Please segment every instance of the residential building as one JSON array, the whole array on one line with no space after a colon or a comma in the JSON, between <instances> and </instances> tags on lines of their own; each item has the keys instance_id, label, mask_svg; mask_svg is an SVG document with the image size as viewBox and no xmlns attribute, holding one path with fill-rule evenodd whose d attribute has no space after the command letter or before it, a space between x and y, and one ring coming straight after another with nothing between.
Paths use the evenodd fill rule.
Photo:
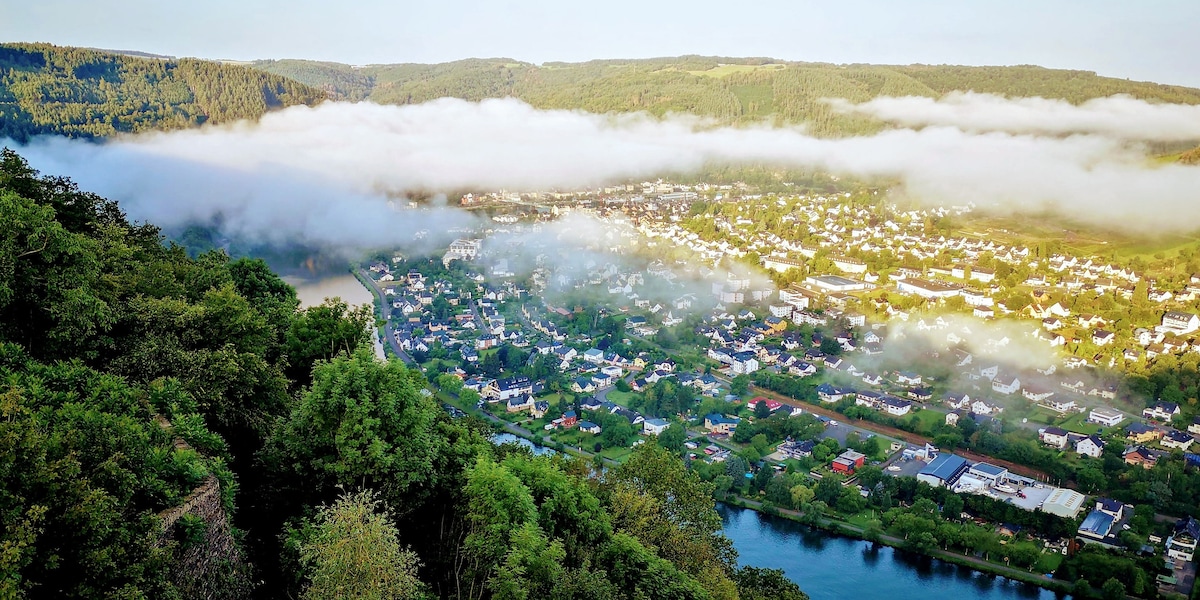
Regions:
<instances>
[{"instance_id":1,"label":"residential building","mask_svg":"<svg viewBox=\"0 0 1200 600\"><path fill-rule=\"evenodd\" d=\"M1166 543L1167 556L1173 559L1191 562L1194 558L1197 546L1197 541L1200 537L1200 523L1194 516L1186 516L1176 522L1172 535L1168 539Z\"/></svg>"},{"instance_id":2,"label":"residential building","mask_svg":"<svg viewBox=\"0 0 1200 600\"><path fill-rule=\"evenodd\" d=\"M1173 429L1166 432L1160 443L1166 448L1177 449L1181 450L1185 452L1189 450L1194 441L1190 434Z\"/></svg>"},{"instance_id":3,"label":"residential building","mask_svg":"<svg viewBox=\"0 0 1200 600\"><path fill-rule=\"evenodd\" d=\"M1144 409L1142 415L1144 418L1165 421L1169 421L1180 414L1180 407L1174 403L1158 401L1154 406Z\"/></svg>"},{"instance_id":4,"label":"residential building","mask_svg":"<svg viewBox=\"0 0 1200 600\"><path fill-rule=\"evenodd\" d=\"M704 417L704 426L710 433L729 434L737 426L740 421L739 417L733 417L722 415L715 413L710 413Z\"/></svg>"},{"instance_id":5,"label":"residential building","mask_svg":"<svg viewBox=\"0 0 1200 600\"><path fill-rule=\"evenodd\" d=\"M1148 443L1162 438L1164 433L1161 429L1141 423L1132 423L1124 428L1128 440L1137 443Z\"/></svg>"},{"instance_id":6,"label":"residential building","mask_svg":"<svg viewBox=\"0 0 1200 600\"><path fill-rule=\"evenodd\" d=\"M1090 412L1087 421L1108 427L1118 426L1124 419L1124 415L1118 411L1107 408L1096 408Z\"/></svg>"},{"instance_id":7,"label":"residential building","mask_svg":"<svg viewBox=\"0 0 1200 600\"><path fill-rule=\"evenodd\" d=\"M997 375L992 381L992 389L999 393L1010 395L1019 392L1021 385L1020 381L1016 376L1008 375Z\"/></svg>"},{"instance_id":8,"label":"residential building","mask_svg":"<svg viewBox=\"0 0 1200 600\"><path fill-rule=\"evenodd\" d=\"M1177 335L1185 335L1200 330L1200 318L1196 314L1175 311L1165 312L1162 318L1161 324L1154 329L1164 333L1173 333Z\"/></svg>"},{"instance_id":9,"label":"residential building","mask_svg":"<svg viewBox=\"0 0 1200 600\"><path fill-rule=\"evenodd\" d=\"M1136 466L1141 466L1146 469L1151 469L1157 464L1157 456L1143 447L1137 447L1126 452L1123 456L1124 461L1127 465Z\"/></svg>"},{"instance_id":10,"label":"residential building","mask_svg":"<svg viewBox=\"0 0 1200 600\"><path fill-rule=\"evenodd\" d=\"M1048 427L1039 431L1039 437L1043 444L1058 449L1064 449L1068 440L1068 432L1064 429L1057 427Z\"/></svg>"},{"instance_id":11,"label":"residential building","mask_svg":"<svg viewBox=\"0 0 1200 600\"><path fill-rule=\"evenodd\" d=\"M643 433L647 435L652 435L656 436L666 430L670 425L669 421L659 418L643 420Z\"/></svg>"},{"instance_id":12,"label":"residential building","mask_svg":"<svg viewBox=\"0 0 1200 600\"><path fill-rule=\"evenodd\" d=\"M1099 436L1094 434L1080 439L1075 443L1075 449L1078 454L1096 458L1101 457L1105 443Z\"/></svg>"},{"instance_id":13,"label":"residential building","mask_svg":"<svg viewBox=\"0 0 1200 600\"><path fill-rule=\"evenodd\" d=\"M883 409L887 414L895 416L902 416L910 413L912 402L891 396L885 396L881 403Z\"/></svg>"}]
</instances>

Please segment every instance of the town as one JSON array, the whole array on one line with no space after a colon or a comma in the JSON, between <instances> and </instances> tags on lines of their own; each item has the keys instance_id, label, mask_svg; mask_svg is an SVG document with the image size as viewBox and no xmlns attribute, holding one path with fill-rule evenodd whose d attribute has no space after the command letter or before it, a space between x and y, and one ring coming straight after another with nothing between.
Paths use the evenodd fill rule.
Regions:
<instances>
[{"instance_id":1,"label":"town","mask_svg":"<svg viewBox=\"0 0 1200 600\"><path fill-rule=\"evenodd\" d=\"M681 186L660 182L583 194L465 196L462 203L492 210L491 225L463 234L438 256L379 255L359 272L380 295L386 345L398 356L422 367L451 411L480 413L538 444L607 461L620 461L648 438L679 453L723 495L757 500L776 510L836 515L867 530L920 537L931 546L951 547L967 538L936 539L938 521L951 520L993 536L1004 562L1051 574L1081 547L1107 548L1142 576L1141 592L1187 593L1194 578L1200 456L1190 452L1200 432L1194 384L1168 380L1154 368L1196 364L1200 277L1147 272L1164 262L1127 264L1072 254L1058 243L1030 245L950 235L949 221L973 219L972 206L900 210L867 191L820 194L753 194L734 186ZM916 523L887 509L951 496L956 509ZM927 484L930 496L894 487L905 480ZM1081 577L1101 561L1071 567Z\"/></svg>"}]
</instances>

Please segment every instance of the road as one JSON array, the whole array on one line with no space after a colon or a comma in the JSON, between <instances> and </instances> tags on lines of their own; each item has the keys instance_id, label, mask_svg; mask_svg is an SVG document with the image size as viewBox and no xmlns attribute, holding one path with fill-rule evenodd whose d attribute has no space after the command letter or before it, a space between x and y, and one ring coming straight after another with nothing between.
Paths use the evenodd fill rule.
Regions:
<instances>
[{"instance_id":1,"label":"road","mask_svg":"<svg viewBox=\"0 0 1200 600\"><path fill-rule=\"evenodd\" d=\"M381 308L385 314L382 315L385 321L384 330L384 340L395 354L398 357L407 364L412 365L418 364L399 346L395 336L395 327L387 315L390 304L385 293L368 274L365 270L359 269L357 274L360 281L365 281L372 292L379 299Z\"/></svg>"}]
</instances>

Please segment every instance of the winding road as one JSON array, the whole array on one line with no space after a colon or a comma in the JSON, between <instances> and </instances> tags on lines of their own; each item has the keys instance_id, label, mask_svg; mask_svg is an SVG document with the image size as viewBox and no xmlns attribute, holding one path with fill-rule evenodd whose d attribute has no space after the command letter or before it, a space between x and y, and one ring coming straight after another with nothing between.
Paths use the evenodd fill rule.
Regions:
<instances>
[{"instance_id":1,"label":"winding road","mask_svg":"<svg viewBox=\"0 0 1200 600\"><path fill-rule=\"evenodd\" d=\"M407 364L412 365L418 364L399 346L395 336L395 328L390 319L386 315L380 315L384 320L384 340L395 354L398 357ZM379 300L381 309L386 313L387 309L390 304L385 293L369 275L365 270L359 269L356 273L360 282L365 282L366 285Z\"/></svg>"}]
</instances>

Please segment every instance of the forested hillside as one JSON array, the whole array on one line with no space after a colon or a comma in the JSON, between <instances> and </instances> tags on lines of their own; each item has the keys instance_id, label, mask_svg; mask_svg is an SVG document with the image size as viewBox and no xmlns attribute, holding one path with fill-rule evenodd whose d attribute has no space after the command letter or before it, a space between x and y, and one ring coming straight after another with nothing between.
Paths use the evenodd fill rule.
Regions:
<instances>
[{"instance_id":1,"label":"forested hillside","mask_svg":"<svg viewBox=\"0 0 1200 600\"><path fill-rule=\"evenodd\" d=\"M971 90L1013 96L1040 96L1076 102L1121 93L1145 99L1176 103L1200 104L1200 90L1189 88L1102 77L1091 72L1047 69L1034 66L996 67L838 65L773 61L761 58L740 59L689 56L646 60L601 60L582 63L548 63L540 66L506 59L473 59L432 65L402 64L358 67L296 60L260 61L254 67L323 88L349 99L366 98L379 103L410 104L448 96L472 100L513 95L541 108L569 108L599 112L643 110L659 115L669 112L688 112L714 117L725 122L744 122L768 118L780 122L808 122L814 132L825 135L861 133L879 129L880 125L866 118L837 115L820 99L834 97L863 102L877 96L927 95L936 96L955 90Z\"/></svg>"},{"instance_id":2,"label":"forested hillside","mask_svg":"<svg viewBox=\"0 0 1200 600\"><path fill-rule=\"evenodd\" d=\"M713 489L668 451L648 442L621 466L602 472L583 460L533 455L519 446L494 446L482 421L451 418L431 396L422 372L375 359L369 347L370 307L357 312L336 301L300 310L294 291L261 262L209 252L193 259L180 247L165 244L156 227L129 223L116 204L79 190L67 179L40 176L18 155L6 149L0 157L0 549L0 598L345 598L489 598L804 600L806 596L779 572L739 567L713 506ZM189 493L219 484L218 515L188 510ZM212 527L225 527L227 515L238 530L218 554L209 555Z\"/></svg>"},{"instance_id":3,"label":"forested hillside","mask_svg":"<svg viewBox=\"0 0 1200 600\"><path fill-rule=\"evenodd\" d=\"M776 61L764 58L681 57L638 60L613 60L535 65L507 59L473 59L437 64L398 64L357 67L336 63L299 60L264 60L245 66L193 59L168 60L43 44L1 44L0 49L0 136L23 140L37 134L58 134L76 137L104 137L120 132L173 129L259 117L268 110L296 104L313 104L327 98L352 101L368 100L386 104L413 104L447 96L473 100L512 96L541 108L580 109L595 112L645 111L657 115L681 111L712 117L729 124L766 120L777 123L805 123L820 136L876 132L883 124L866 117L838 115L821 99L834 97L859 102L883 95L940 95L953 90L971 90L1014 96L1041 96L1077 102L1122 93L1149 100L1178 103L1200 103L1200 89L1100 77L1093 72L1046 69L1034 66L998 67L842 65Z\"/></svg>"},{"instance_id":4,"label":"forested hillside","mask_svg":"<svg viewBox=\"0 0 1200 600\"><path fill-rule=\"evenodd\" d=\"M172 61L41 44L0 44L0 136L22 141L35 134L56 134L85 138L110 136L116 133L185 128L205 123L220 123L243 119L256 119L271 109L297 104L313 104L325 98L325 93L289 79L242 66L192 59Z\"/></svg>"}]
</instances>

